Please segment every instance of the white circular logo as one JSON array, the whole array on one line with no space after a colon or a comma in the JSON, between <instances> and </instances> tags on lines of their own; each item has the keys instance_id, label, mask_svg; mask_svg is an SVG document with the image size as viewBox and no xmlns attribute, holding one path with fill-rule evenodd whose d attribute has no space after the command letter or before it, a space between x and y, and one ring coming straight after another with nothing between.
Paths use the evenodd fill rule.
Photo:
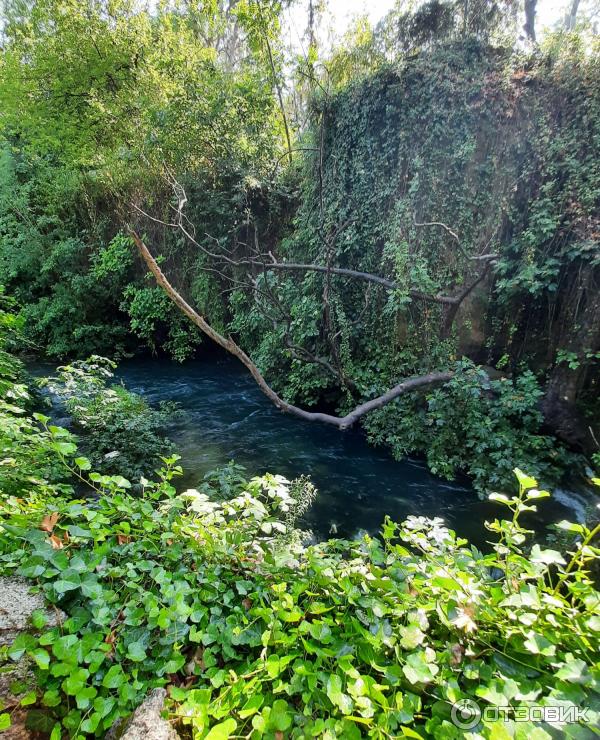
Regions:
<instances>
[{"instance_id":1,"label":"white circular logo","mask_svg":"<svg viewBox=\"0 0 600 740\"><path fill-rule=\"evenodd\" d=\"M452 721L459 729L467 730L471 729L477 725L481 718L481 711L477 703L470 699L463 699L452 705L451 715Z\"/></svg>"}]
</instances>

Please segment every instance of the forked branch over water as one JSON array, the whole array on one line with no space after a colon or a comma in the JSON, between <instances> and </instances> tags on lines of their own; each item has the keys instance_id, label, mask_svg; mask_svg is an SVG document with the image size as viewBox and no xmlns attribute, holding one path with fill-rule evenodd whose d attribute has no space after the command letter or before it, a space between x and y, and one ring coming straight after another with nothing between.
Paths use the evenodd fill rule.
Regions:
<instances>
[{"instance_id":1,"label":"forked branch over water","mask_svg":"<svg viewBox=\"0 0 600 740\"><path fill-rule=\"evenodd\" d=\"M412 391L445 383L453 377L453 372L434 372L406 379L378 397L359 405L346 415L342 417L319 412L310 412L286 402L270 387L257 367L250 358L232 338L223 336L212 327L201 315L196 312L170 283L143 241L134 230L129 231L142 258L159 285L175 305L205 334L220 346L239 360L249 371L259 387L274 405L281 410L308 421L317 421L329 424L343 430L351 427L363 416L386 405L395 399Z\"/></svg>"}]
</instances>

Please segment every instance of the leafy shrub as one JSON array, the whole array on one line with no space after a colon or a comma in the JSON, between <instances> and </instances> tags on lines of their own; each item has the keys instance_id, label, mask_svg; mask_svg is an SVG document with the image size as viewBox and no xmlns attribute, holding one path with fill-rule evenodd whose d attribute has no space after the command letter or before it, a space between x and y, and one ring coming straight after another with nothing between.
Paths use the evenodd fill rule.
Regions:
<instances>
[{"instance_id":1,"label":"leafy shrub","mask_svg":"<svg viewBox=\"0 0 600 740\"><path fill-rule=\"evenodd\" d=\"M294 523L315 492L306 479L292 483L271 474L245 481L235 464L206 477L199 490L177 491L174 484L181 472L176 455L165 459L156 482L143 479L139 496L125 477L94 472L68 431L48 424L47 416L27 414L27 389L15 381L17 364L5 353L0 356L0 572L28 577L68 618L58 627L48 628L43 612L32 614L32 632L22 633L4 653L14 661L27 654L36 667L37 683L24 698L38 729L51 733L51 738L103 736L116 720L132 712L152 687L167 686L169 720L194 737L366 737L461 738L466 734L451 719L461 701L478 701L480 709L506 707L504 721L484 712L471 729L473 738L515 738L588 737L597 724L600 689L600 596L588 572L600 559L596 539L600 529L562 521L556 527L572 540L569 554L531 544L518 518L550 494L517 468L518 495L493 494L491 498L509 509L510 516L487 524L498 542L485 554L443 527L443 520L411 516L402 526L386 520L380 537L308 545ZM566 713L585 709L577 723L519 721L530 706L561 707ZM98 360L90 394L104 388L112 367ZM93 496L77 500L71 484L75 479L86 485ZM0 309L0 344L14 322ZM10 712L0 712L0 729L10 728Z\"/></svg>"},{"instance_id":2,"label":"leafy shrub","mask_svg":"<svg viewBox=\"0 0 600 740\"><path fill-rule=\"evenodd\" d=\"M0 285L0 491L4 496L15 495L44 496L48 492L49 480L57 484L65 477L65 471L52 446L35 421L27 412L33 401L24 382L24 370L21 362L8 351L15 344L21 342L22 319L15 311L15 305L4 293ZM54 494L67 491L57 485L51 489Z\"/></svg>"},{"instance_id":3,"label":"leafy shrub","mask_svg":"<svg viewBox=\"0 0 600 740\"><path fill-rule=\"evenodd\" d=\"M82 176L78 170L59 165L52 157L26 153L2 138L0 142L0 280L20 303L27 338L45 351L48 356L59 357L76 353L81 356L94 352L124 350L128 343L123 317L117 308L125 274L113 275L110 280L102 280L90 269L96 244L104 242L103 229L111 230L103 217L95 213L92 225L82 223L81 217L89 203Z\"/></svg>"},{"instance_id":4,"label":"leafy shrub","mask_svg":"<svg viewBox=\"0 0 600 740\"><path fill-rule=\"evenodd\" d=\"M172 450L171 443L161 432L177 408L172 404L162 403L159 409L154 409L140 396L113 382L115 363L105 358L94 355L84 361L77 361L59 368L57 377L45 379L41 382L65 404L66 409L73 418L75 429L81 436L82 448L92 461L95 469L104 473L119 472L135 480L153 470L161 456Z\"/></svg>"},{"instance_id":5,"label":"leafy shrub","mask_svg":"<svg viewBox=\"0 0 600 740\"><path fill-rule=\"evenodd\" d=\"M45 628L43 615L34 614L35 633L21 635L8 650L13 660L27 653L37 666L36 720L57 739L65 729L73 737L102 736L117 719L128 714L152 687L168 686L170 720L195 737L345 737L464 737L451 720L452 706L467 698L487 707L508 706L506 724L483 715L472 737L552 737L551 732L579 738L598 721L599 595L586 572L590 562L600 556L593 539L599 531L563 521L559 526L577 538L569 555L527 544L528 531L519 524L519 514L549 495L518 469L519 491L516 496L494 496L512 515L487 525L499 542L485 555L444 527L442 520L411 517L401 526L386 520L380 538L329 542L307 547L287 520L295 505L287 480L268 475L237 486L232 498L220 502L200 490L177 492L173 482L181 472L176 457L166 459L157 483L144 481L142 496L132 496L130 483L122 477L89 473L89 460L79 457L65 430L47 427L42 416L40 435L73 474L86 480L98 496L93 504L59 495L31 498L4 496L0 526L0 564L6 570L35 580L49 602L65 610L69 618L58 628ZM518 712L532 705L587 709L579 724L517 722Z\"/></svg>"},{"instance_id":6,"label":"leafy shrub","mask_svg":"<svg viewBox=\"0 0 600 740\"><path fill-rule=\"evenodd\" d=\"M424 454L433 473L452 479L460 471L467 472L480 492L488 488L510 486L513 468L520 464L544 480L554 482L572 459L554 438L542 433L543 418L538 406L543 393L533 373L527 371L513 379L488 380L485 371L465 360L457 365L455 377L446 384L423 397L406 397L366 418L365 425L372 442L389 444L397 458L413 453Z\"/></svg>"},{"instance_id":7,"label":"leafy shrub","mask_svg":"<svg viewBox=\"0 0 600 740\"><path fill-rule=\"evenodd\" d=\"M18 359L9 352L11 345L21 336L22 320L14 311L14 302L4 294L4 287L0 284L0 392L4 393L11 390L13 385L21 374L22 366Z\"/></svg>"},{"instance_id":8,"label":"leafy shrub","mask_svg":"<svg viewBox=\"0 0 600 740\"><path fill-rule=\"evenodd\" d=\"M124 289L121 309L129 314L131 331L155 352L160 344L177 361L182 362L192 356L201 341L200 332L190 325L189 321L172 303L160 287L141 287L131 284Z\"/></svg>"}]
</instances>

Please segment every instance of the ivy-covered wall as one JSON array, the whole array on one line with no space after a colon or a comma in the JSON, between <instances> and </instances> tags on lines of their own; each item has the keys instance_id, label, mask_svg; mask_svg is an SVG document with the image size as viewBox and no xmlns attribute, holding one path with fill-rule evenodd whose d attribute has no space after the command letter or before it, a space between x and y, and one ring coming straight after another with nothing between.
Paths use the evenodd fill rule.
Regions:
<instances>
[{"instance_id":1,"label":"ivy-covered wall","mask_svg":"<svg viewBox=\"0 0 600 740\"><path fill-rule=\"evenodd\" d=\"M320 93L314 102L313 124L299 181L300 203L292 230L279 244L279 258L292 262L328 265L376 274L396 283L393 290L364 281L309 271L271 275L290 320L273 323L242 291L233 295L234 327L274 384L290 397L305 403L327 400L346 409L391 387L403 377L460 363L464 355L479 364L492 365L507 377L494 392L493 411L470 366L459 365L468 378L434 399L406 398L367 418L366 426L373 440L390 445L396 453L427 452L433 468L448 475L465 466L465 458L488 458L483 467L499 466L498 481L509 471L513 454L547 459L549 468L558 463L547 431L553 431L578 449L595 450L589 427L595 425L600 339L598 206L600 193L600 64L597 56L585 56L577 49L563 49L559 55L523 56L471 42L437 49L379 70L329 96ZM485 262L490 268L462 304L449 330L447 306L415 296L455 296L477 279ZM311 350L312 362L297 351L281 352L286 346ZM469 469L476 478L480 471L476 463ZM458 444L462 453L448 452Z\"/></svg>"},{"instance_id":2,"label":"ivy-covered wall","mask_svg":"<svg viewBox=\"0 0 600 740\"><path fill-rule=\"evenodd\" d=\"M481 291L495 304L484 333L493 340L486 359L496 363L507 348L515 361L534 359L537 367L550 367L566 340L561 324L566 319L573 330L569 295L574 271L579 275L578 287L585 292L583 274L598 267L598 208L600 193L600 67L597 60L570 55L560 58L523 59L475 44L449 48L405 62L401 68L385 69L321 102L317 115L324 129L322 153L315 154L290 252L316 261L324 256L323 236L343 226L332 246L335 264L393 277L400 286L393 297L382 293L371 317L381 315L382 301L393 302L401 333L390 340L403 347L405 315L422 327L433 311L407 296L409 288L432 294L453 292L475 269L472 257L496 252L499 259ZM481 327L481 304L477 301L474 315L462 318L465 342L472 333L464 321L473 320ZM588 336L587 350L597 349L598 337ZM584 305L575 318L594 306ZM380 347L388 356L390 344ZM318 146L318 121L314 144Z\"/></svg>"}]
</instances>

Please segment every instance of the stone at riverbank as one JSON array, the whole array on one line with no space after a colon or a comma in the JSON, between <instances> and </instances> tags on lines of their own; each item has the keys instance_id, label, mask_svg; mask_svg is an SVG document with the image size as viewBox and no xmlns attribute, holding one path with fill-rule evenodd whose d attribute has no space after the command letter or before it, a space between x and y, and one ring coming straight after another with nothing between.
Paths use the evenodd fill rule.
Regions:
<instances>
[{"instance_id":1,"label":"stone at riverbank","mask_svg":"<svg viewBox=\"0 0 600 740\"><path fill-rule=\"evenodd\" d=\"M17 577L0 577L0 647L11 645L18 635L33 629L30 619L34 610L41 610L45 612L47 619L46 627L56 626L67 616L59 610L47 608L42 594L31 594L32 583L25 579ZM35 682L31 661L24 655L20 660L0 666L0 708L11 715L11 726L2 733L3 740L25 740L31 736L26 724L27 708L19 707L20 699L35 687Z\"/></svg>"},{"instance_id":2,"label":"stone at riverbank","mask_svg":"<svg viewBox=\"0 0 600 740\"><path fill-rule=\"evenodd\" d=\"M179 735L171 726L168 721L161 717L161 713L166 695L165 689L158 688L151 691L143 702L130 717L117 727L111 728L105 740L153 740L179 740Z\"/></svg>"}]
</instances>

